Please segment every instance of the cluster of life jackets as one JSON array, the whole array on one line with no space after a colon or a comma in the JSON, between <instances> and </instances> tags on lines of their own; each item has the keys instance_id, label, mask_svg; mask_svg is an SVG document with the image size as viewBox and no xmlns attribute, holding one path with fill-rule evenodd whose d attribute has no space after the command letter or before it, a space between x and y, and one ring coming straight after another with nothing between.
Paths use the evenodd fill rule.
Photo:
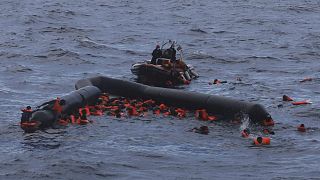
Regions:
<instances>
[{"instance_id":1,"label":"cluster of life jackets","mask_svg":"<svg viewBox=\"0 0 320 180\"><path fill-rule=\"evenodd\" d=\"M143 117L149 114L157 115L170 116L174 116L180 119L187 117L189 111L183 108L180 108L169 106L163 103L157 103L151 99L147 100L126 98L122 97L110 98L108 94L102 93L94 105L87 105L76 110L70 113L66 114L62 112L62 106L60 101L64 101L58 98L50 102L54 105L51 108L57 115L59 118L56 122L61 125L75 124L84 125L93 122L87 118L90 116L98 116L107 115L119 118L135 116ZM32 127L36 128L38 122L31 122L30 118L33 112L30 107L22 110L23 112L21 120L21 126ZM205 109L199 109L195 111L195 115L196 119L207 121L213 121L218 119L214 116L210 116Z\"/></svg>"},{"instance_id":2,"label":"cluster of life jackets","mask_svg":"<svg viewBox=\"0 0 320 180\"><path fill-rule=\"evenodd\" d=\"M62 114L62 117L58 122L63 125L67 125L68 123L77 124L86 124L90 122L86 117L91 115L96 116L107 115L119 118L135 116L143 117L149 114L168 116L174 116L180 119L186 118L189 111L183 108L178 108L169 106L163 103L156 103L153 99L146 100L125 98L123 97L111 98L104 92L98 99L95 105L87 106L80 108L78 112L72 114L67 116ZM196 119L207 121L212 121L217 120L217 117L209 115L205 109L196 110L195 115Z\"/></svg>"},{"instance_id":3,"label":"cluster of life jackets","mask_svg":"<svg viewBox=\"0 0 320 180\"><path fill-rule=\"evenodd\" d=\"M110 99L107 101L102 101L100 105L107 113L108 115L112 115L117 117L132 116L146 116L151 111L152 114L156 115L160 115L169 116L169 115L177 117L181 119L186 117L189 111L183 108L181 108L171 107L163 103L157 103L153 100L152 99L146 100L132 99L126 98L119 97L121 98L114 98ZM201 110L196 110L196 118L201 120L210 121L218 119L214 116L209 116L205 109L199 109Z\"/></svg>"}]
</instances>

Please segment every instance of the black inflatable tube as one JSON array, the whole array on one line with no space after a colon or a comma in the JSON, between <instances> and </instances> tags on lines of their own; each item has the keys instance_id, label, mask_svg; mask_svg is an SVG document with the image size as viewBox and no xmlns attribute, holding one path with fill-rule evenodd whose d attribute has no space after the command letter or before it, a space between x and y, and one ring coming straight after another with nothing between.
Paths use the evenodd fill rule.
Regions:
<instances>
[{"instance_id":1,"label":"black inflatable tube","mask_svg":"<svg viewBox=\"0 0 320 180\"><path fill-rule=\"evenodd\" d=\"M174 89L170 89L157 87L153 87L133 82L129 82L124 80L115 79L107 77L101 76L94 77L80 80L76 83L75 88L78 89L85 87L90 87L95 86L99 88L102 92L106 92L114 95L126 97L135 98L151 99L171 105L189 108L192 109L198 109L203 108L212 113L221 115L233 118L236 114L241 113L248 114L251 121L260 123L264 120L271 119L271 116L265 109L262 105L254 103L246 102L225 97L194 92L191 92Z\"/></svg>"},{"instance_id":2,"label":"black inflatable tube","mask_svg":"<svg viewBox=\"0 0 320 180\"><path fill-rule=\"evenodd\" d=\"M100 89L94 86L87 86L74 91L64 96L60 97L61 100L65 100L65 104L62 107L62 113L66 114L70 114L73 112L78 110L78 108L85 106L85 105L94 103L101 93ZM40 109L34 112L31 117L31 120L40 122L40 124L39 128L46 128L52 126L53 123L56 122L57 118L53 111L49 110L48 110L44 109Z\"/></svg>"}]
</instances>

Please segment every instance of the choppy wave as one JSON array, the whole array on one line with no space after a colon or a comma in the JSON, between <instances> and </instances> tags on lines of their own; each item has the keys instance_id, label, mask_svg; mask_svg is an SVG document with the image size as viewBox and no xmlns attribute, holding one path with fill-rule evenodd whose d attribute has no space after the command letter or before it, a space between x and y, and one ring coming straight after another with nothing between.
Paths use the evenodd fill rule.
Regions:
<instances>
[{"instance_id":1,"label":"choppy wave","mask_svg":"<svg viewBox=\"0 0 320 180\"><path fill-rule=\"evenodd\" d=\"M0 18L1 31L0 43L0 96L2 104L0 132L0 179L104 179L108 178L131 179L212 179L212 168L217 179L271 179L318 178L319 148L319 63L320 37L318 20L320 3L315 0L303 1L291 0L263 2L253 1L174 1L106 1L94 0L68 1L62 0L58 2L46 1L39 3L29 0L22 1L13 0L1 2ZM34 105L51 97L60 96L74 89L74 84L78 79L100 75L106 75L118 78L133 79L129 69L133 62L150 58L154 45L168 39L175 39L182 45L186 62L193 65L201 76L188 86L178 87L183 90L189 90L227 96L238 99L260 103L266 107L276 122L275 135L271 137L271 147L251 147L251 140L240 138L239 129L246 128L246 124L237 124L221 122L208 123L194 120L193 116L182 120L159 117L151 115L143 119L116 120L108 117L94 118L95 123L88 126L69 126L64 129L51 129L30 135L24 134L18 125L21 108L27 105ZM280 100L283 93L297 100L308 98L314 103L303 106L296 106ZM208 136L187 132L191 128L206 124L211 131ZM215 78L228 81L228 84L208 85ZM297 131L296 126L305 123L308 131L304 134ZM260 126L252 126L254 135L263 135ZM304 77L313 77L312 81L299 83ZM236 81L239 76L243 81Z\"/></svg>"},{"instance_id":2,"label":"choppy wave","mask_svg":"<svg viewBox=\"0 0 320 180\"><path fill-rule=\"evenodd\" d=\"M190 29L190 31L200 33L207 34L207 32L199 28L192 28L194 29Z\"/></svg>"},{"instance_id":3,"label":"choppy wave","mask_svg":"<svg viewBox=\"0 0 320 180\"><path fill-rule=\"evenodd\" d=\"M5 68L7 68L7 71L15 73L16 72L27 72L32 71L32 69L28 67L21 65L13 65Z\"/></svg>"}]
</instances>

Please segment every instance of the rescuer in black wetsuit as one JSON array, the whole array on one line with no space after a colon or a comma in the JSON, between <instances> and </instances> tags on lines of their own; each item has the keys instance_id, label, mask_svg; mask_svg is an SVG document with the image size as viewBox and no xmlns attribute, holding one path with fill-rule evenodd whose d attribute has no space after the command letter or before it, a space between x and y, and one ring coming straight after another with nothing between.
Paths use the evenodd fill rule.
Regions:
<instances>
[{"instance_id":1,"label":"rescuer in black wetsuit","mask_svg":"<svg viewBox=\"0 0 320 180\"><path fill-rule=\"evenodd\" d=\"M175 63L176 61L176 51L173 43L170 48L170 50L172 54L171 53L171 58L170 59L171 63Z\"/></svg>"},{"instance_id":2,"label":"rescuer in black wetsuit","mask_svg":"<svg viewBox=\"0 0 320 180\"><path fill-rule=\"evenodd\" d=\"M161 52L160 47L158 44L155 49L154 49L152 53L152 57L151 64L157 65L156 64L156 59L161 57L162 55L162 50Z\"/></svg>"}]
</instances>

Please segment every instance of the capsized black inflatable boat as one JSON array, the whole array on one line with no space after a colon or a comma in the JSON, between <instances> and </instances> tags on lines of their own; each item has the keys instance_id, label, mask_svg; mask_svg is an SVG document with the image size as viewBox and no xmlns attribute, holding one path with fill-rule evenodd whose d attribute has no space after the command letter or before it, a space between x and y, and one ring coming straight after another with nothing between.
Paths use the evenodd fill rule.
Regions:
<instances>
[{"instance_id":1,"label":"capsized black inflatable boat","mask_svg":"<svg viewBox=\"0 0 320 180\"><path fill-rule=\"evenodd\" d=\"M265 109L262 105L254 103L246 102L225 97L194 92L185 91L181 90L156 87L149 86L133 82L122 80L101 76L79 80L75 85L77 89L89 86L94 86L99 88L103 92L107 92L114 95L133 98L152 99L156 101L165 103L171 105L183 107L195 110L196 109L205 109L210 113L222 115L226 117L234 117L240 113L248 114L249 118L256 123L261 123L266 120L272 120L271 116Z\"/></svg>"},{"instance_id":2,"label":"capsized black inflatable boat","mask_svg":"<svg viewBox=\"0 0 320 180\"><path fill-rule=\"evenodd\" d=\"M59 98L65 102L65 103L66 104L62 105L62 113L69 115L74 112L79 110L79 108L84 106L88 104L92 104L96 102L97 98L99 97L101 93L100 89L94 86L87 86L71 92L68 94ZM21 124L21 128L27 132L33 132L38 129L44 129L52 126L57 120L57 118L54 112L49 107L48 109L47 105L38 109L33 112L31 117L29 123L27 123Z\"/></svg>"},{"instance_id":3,"label":"capsized black inflatable boat","mask_svg":"<svg viewBox=\"0 0 320 180\"><path fill-rule=\"evenodd\" d=\"M266 111L264 107L258 104L236 100L229 98L218 96L180 90L163 88L157 87L153 87L133 82L101 76L79 80L75 85L76 90L60 98L65 102L62 106L62 113L67 114L71 114L76 111L81 107L95 103L102 92L107 92L108 94L130 98L152 99L159 102L178 107L184 107L192 110L201 109L205 109L209 112L215 114L233 118L240 113L243 113L248 115L252 122L257 123L261 123L267 120L272 120L270 114ZM50 127L58 120L54 112L45 106L33 112L30 119L32 123L37 125L35 127L21 126L26 132Z\"/></svg>"}]
</instances>

